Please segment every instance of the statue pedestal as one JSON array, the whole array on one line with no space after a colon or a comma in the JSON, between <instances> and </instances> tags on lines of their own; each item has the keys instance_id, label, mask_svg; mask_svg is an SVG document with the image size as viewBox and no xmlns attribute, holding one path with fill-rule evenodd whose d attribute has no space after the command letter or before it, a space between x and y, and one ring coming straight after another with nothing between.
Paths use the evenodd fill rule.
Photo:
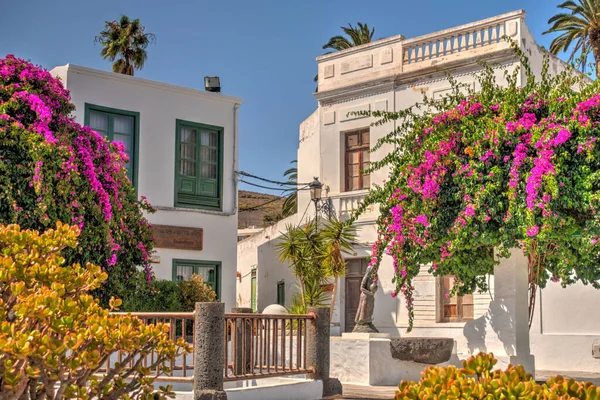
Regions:
<instances>
[{"instance_id":1,"label":"statue pedestal","mask_svg":"<svg viewBox=\"0 0 600 400\"><path fill-rule=\"evenodd\" d=\"M351 332L345 332L343 333L342 334L342 338L352 339L365 340L378 338L376 339L388 339L392 336L388 333L373 333Z\"/></svg>"},{"instance_id":2,"label":"statue pedestal","mask_svg":"<svg viewBox=\"0 0 600 400\"><path fill-rule=\"evenodd\" d=\"M430 365L447 365L452 353L454 340L446 338L392 338L390 334L382 333L343 333L341 337L332 337L330 343L330 376L344 383L378 386L397 386L401 380L419 380L421 372ZM429 360L434 363L415 362L410 360Z\"/></svg>"}]
</instances>

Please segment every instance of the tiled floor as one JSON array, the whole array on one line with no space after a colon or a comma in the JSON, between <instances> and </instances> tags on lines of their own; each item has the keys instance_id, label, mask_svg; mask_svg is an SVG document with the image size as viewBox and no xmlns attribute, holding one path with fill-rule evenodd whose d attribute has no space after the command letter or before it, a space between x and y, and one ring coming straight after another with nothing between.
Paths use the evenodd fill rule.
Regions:
<instances>
[{"instance_id":1,"label":"tiled floor","mask_svg":"<svg viewBox=\"0 0 600 400\"><path fill-rule=\"evenodd\" d=\"M338 399L353 400L371 400L394 399L396 388L395 386L370 386L346 384L343 384L343 396L332 397L325 399L328 400Z\"/></svg>"},{"instance_id":2,"label":"tiled floor","mask_svg":"<svg viewBox=\"0 0 600 400\"><path fill-rule=\"evenodd\" d=\"M546 381L549 377L553 376L560 375L566 378L572 378L578 381L592 382L595 385L600 385L600 374L596 373L583 372L575 371L567 371L569 372L561 371L542 371L538 370L536 373L536 381Z\"/></svg>"}]
</instances>

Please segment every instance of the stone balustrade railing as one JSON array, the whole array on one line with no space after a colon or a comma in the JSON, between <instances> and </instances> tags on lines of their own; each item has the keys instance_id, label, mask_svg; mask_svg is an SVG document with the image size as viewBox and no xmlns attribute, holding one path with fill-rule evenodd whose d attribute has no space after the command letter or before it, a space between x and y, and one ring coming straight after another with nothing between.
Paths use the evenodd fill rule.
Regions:
<instances>
[{"instance_id":1,"label":"stone balustrade railing","mask_svg":"<svg viewBox=\"0 0 600 400\"><path fill-rule=\"evenodd\" d=\"M337 96L334 91L346 87L353 87L371 81L384 81L393 76L400 78L404 75L408 78L448 67L461 63L469 64L478 58L493 63L497 60L503 60L512 55L510 42L504 39L505 36L522 45L523 35L529 36L524 22L525 14L522 9L490 18L444 30L408 39L401 35L390 37L318 57L319 69L319 87L316 96L320 101L329 99Z\"/></svg>"},{"instance_id":2,"label":"stone balustrade railing","mask_svg":"<svg viewBox=\"0 0 600 400\"><path fill-rule=\"evenodd\" d=\"M504 43L503 36L515 36L519 30L517 25L521 20L521 13L511 13L446 30L410 39L403 41L403 65L408 65L452 55L497 44Z\"/></svg>"},{"instance_id":3,"label":"stone balustrade railing","mask_svg":"<svg viewBox=\"0 0 600 400\"><path fill-rule=\"evenodd\" d=\"M339 219L343 220L349 218L359 207L368 192L366 191L357 191L353 192L347 192L330 195L333 207ZM378 207L374 205L370 205L358 219L376 219L378 212Z\"/></svg>"}]
</instances>

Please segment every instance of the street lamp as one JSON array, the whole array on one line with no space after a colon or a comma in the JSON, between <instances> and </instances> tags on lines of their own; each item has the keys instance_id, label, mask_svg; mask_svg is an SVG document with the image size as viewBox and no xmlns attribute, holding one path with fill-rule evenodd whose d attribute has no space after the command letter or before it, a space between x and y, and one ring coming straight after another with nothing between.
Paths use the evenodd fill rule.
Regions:
<instances>
[{"instance_id":1,"label":"street lamp","mask_svg":"<svg viewBox=\"0 0 600 400\"><path fill-rule=\"evenodd\" d=\"M322 184L318 179L318 177L314 177L314 179L309 185L311 197L312 200L316 203L321 200L322 188Z\"/></svg>"},{"instance_id":2,"label":"street lamp","mask_svg":"<svg viewBox=\"0 0 600 400\"><path fill-rule=\"evenodd\" d=\"M331 213L332 209L329 198L322 199L322 191L323 185L318 179L318 177L314 177L314 180L308 185L310 190L311 198L315 205L316 218L318 219L319 212L322 212L326 214L328 219L331 219Z\"/></svg>"}]
</instances>

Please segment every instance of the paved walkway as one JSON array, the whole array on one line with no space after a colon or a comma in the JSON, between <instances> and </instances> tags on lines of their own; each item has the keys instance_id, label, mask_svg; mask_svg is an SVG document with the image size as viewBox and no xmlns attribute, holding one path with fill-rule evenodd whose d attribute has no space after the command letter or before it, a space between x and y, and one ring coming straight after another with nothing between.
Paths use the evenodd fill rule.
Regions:
<instances>
[{"instance_id":1,"label":"paved walkway","mask_svg":"<svg viewBox=\"0 0 600 400\"><path fill-rule=\"evenodd\" d=\"M553 376L560 375L566 378L571 378L580 381L590 382L597 386L600 385L600 373L594 373L575 371L567 371L569 372L561 371L543 371L538 370L536 373L536 380L545 382L549 377Z\"/></svg>"},{"instance_id":2,"label":"paved walkway","mask_svg":"<svg viewBox=\"0 0 600 400\"><path fill-rule=\"evenodd\" d=\"M343 384L343 395L341 396L328 397L326 400L340 399L355 400L371 400L394 399L396 388L396 386L371 386L348 384Z\"/></svg>"}]
</instances>

